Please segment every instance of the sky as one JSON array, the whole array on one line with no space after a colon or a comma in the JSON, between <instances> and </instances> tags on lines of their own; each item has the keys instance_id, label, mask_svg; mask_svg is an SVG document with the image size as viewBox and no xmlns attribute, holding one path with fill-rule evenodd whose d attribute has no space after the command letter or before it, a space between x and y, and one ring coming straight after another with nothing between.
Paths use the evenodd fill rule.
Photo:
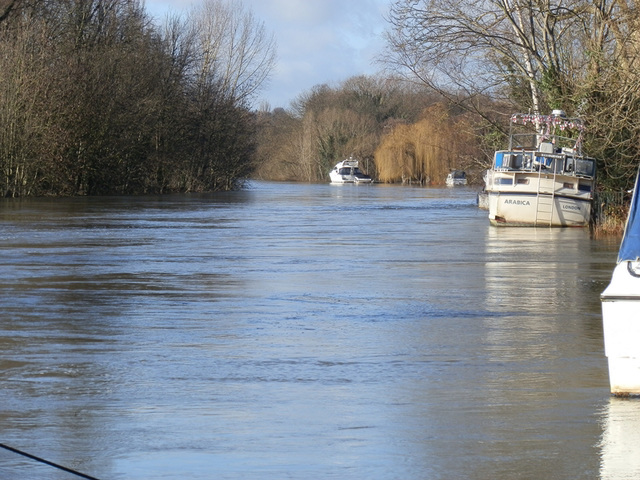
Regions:
<instances>
[{"instance_id":1,"label":"sky","mask_svg":"<svg viewBox=\"0 0 640 480\"><path fill-rule=\"evenodd\" d=\"M287 108L299 95L310 91L314 86L324 84L335 87L341 82L355 75L373 75L381 69L375 59L384 49L383 33L387 28L386 18L392 0L241 0L244 7L252 11L257 21L263 22L266 30L274 34L277 45L277 62L268 84L263 89L255 106L266 104L272 109L279 107ZM145 0L146 11L161 21L167 13L178 14L186 12L188 8L203 0Z\"/></svg>"}]
</instances>

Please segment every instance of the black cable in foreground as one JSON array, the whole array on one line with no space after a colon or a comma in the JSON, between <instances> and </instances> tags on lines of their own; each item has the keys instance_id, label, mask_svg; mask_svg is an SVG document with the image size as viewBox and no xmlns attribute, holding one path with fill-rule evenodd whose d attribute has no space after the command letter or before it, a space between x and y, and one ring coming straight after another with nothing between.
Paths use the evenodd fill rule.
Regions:
<instances>
[{"instance_id":1,"label":"black cable in foreground","mask_svg":"<svg viewBox=\"0 0 640 480\"><path fill-rule=\"evenodd\" d=\"M4 444L0 443L0 448L3 448L7 450L18 454L42 463L64 471L83 478L90 480L100 480L95 477L91 476L57 464L36 456Z\"/></svg>"}]
</instances>

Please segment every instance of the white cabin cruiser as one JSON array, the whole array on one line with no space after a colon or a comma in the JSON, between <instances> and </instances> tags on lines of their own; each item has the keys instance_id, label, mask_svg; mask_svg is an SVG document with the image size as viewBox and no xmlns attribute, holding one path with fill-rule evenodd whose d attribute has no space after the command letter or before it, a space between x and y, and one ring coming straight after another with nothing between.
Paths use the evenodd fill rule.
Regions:
<instances>
[{"instance_id":1,"label":"white cabin cruiser","mask_svg":"<svg viewBox=\"0 0 640 480\"><path fill-rule=\"evenodd\" d=\"M601 295L605 351L608 361L609 376L611 393L617 396L640 396L640 219L639 174L637 178L622 242L620 247L616 266L613 272L611 282Z\"/></svg>"},{"instance_id":2,"label":"white cabin cruiser","mask_svg":"<svg viewBox=\"0 0 640 480\"><path fill-rule=\"evenodd\" d=\"M552 115L513 114L511 119L508 149L495 152L492 168L488 170L485 179L491 225L560 227L571 226L587 226L590 220L595 181L595 160L582 154L581 144L584 125L580 119L568 118L561 110L554 110ZM576 131L575 136L564 136Z\"/></svg>"},{"instance_id":3,"label":"white cabin cruiser","mask_svg":"<svg viewBox=\"0 0 640 480\"><path fill-rule=\"evenodd\" d=\"M448 175L446 179L445 184L450 187L457 186L463 186L467 184L466 172L459 170L452 170Z\"/></svg>"},{"instance_id":4,"label":"white cabin cruiser","mask_svg":"<svg viewBox=\"0 0 640 480\"><path fill-rule=\"evenodd\" d=\"M332 183L342 184L347 183L354 183L358 184L363 183L372 183L372 178L360 171L358 161L350 157L350 158L337 163L333 169L329 174Z\"/></svg>"}]
</instances>

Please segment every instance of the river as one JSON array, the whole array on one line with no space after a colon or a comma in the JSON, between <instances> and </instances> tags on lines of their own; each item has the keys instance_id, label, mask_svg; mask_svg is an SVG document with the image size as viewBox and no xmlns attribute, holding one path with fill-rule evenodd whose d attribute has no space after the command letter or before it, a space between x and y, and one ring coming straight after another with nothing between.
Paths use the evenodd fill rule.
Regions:
<instances>
[{"instance_id":1,"label":"river","mask_svg":"<svg viewBox=\"0 0 640 480\"><path fill-rule=\"evenodd\" d=\"M616 260L619 239L593 239L586 229L491 228L485 211L477 208L475 190L389 186L318 185L253 182L244 191L203 195L3 200L0 204L0 302L2 306L0 370L0 442L97 478L106 479L380 479L514 479L637 478L640 472L640 401L611 398L603 345L599 294L607 285ZM0 475L4 479L74 479L72 475L4 450L0 452Z\"/></svg>"}]
</instances>

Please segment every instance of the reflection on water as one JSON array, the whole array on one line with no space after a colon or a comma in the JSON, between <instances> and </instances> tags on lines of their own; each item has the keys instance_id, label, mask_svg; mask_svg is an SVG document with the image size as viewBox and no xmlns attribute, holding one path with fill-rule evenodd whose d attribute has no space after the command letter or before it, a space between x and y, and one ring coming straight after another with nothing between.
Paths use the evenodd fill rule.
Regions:
<instances>
[{"instance_id":1,"label":"reflection on water","mask_svg":"<svg viewBox=\"0 0 640 480\"><path fill-rule=\"evenodd\" d=\"M583 229L501 228L488 228L485 243L485 257L484 280L487 291L485 299L486 307L495 313L485 318L486 332L495 348L497 358L544 358L565 353L558 348L569 322L575 322L576 327L581 326L589 337L586 341L600 342L602 329L599 311L599 296L602 280L597 277L610 272L611 267L608 263L599 261L597 247ZM540 344L541 338L550 344Z\"/></svg>"},{"instance_id":2,"label":"reflection on water","mask_svg":"<svg viewBox=\"0 0 640 480\"><path fill-rule=\"evenodd\" d=\"M215 195L4 201L0 210L0 300L2 309L0 370L3 442L104 479L192 478L262 479L299 478L441 479L596 478L601 471L600 446L609 398L606 361L603 350L599 295L609 281L617 251L616 241L593 240L584 229L505 229L490 227L485 212L476 208L474 190L255 183L248 191ZM30 463L3 454L0 466L7 478L28 478L35 471Z\"/></svg>"},{"instance_id":3,"label":"reflection on water","mask_svg":"<svg viewBox=\"0 0 640 480\"><path fill-rule=\"evenodd\" d=\"M630 480L640 478L640 402L636 399L627 399L611 398L605 406L602 419L604 428L601 445L601 452L602 458L600 476L601 480Z\"/></svg>"}]
</instances>

